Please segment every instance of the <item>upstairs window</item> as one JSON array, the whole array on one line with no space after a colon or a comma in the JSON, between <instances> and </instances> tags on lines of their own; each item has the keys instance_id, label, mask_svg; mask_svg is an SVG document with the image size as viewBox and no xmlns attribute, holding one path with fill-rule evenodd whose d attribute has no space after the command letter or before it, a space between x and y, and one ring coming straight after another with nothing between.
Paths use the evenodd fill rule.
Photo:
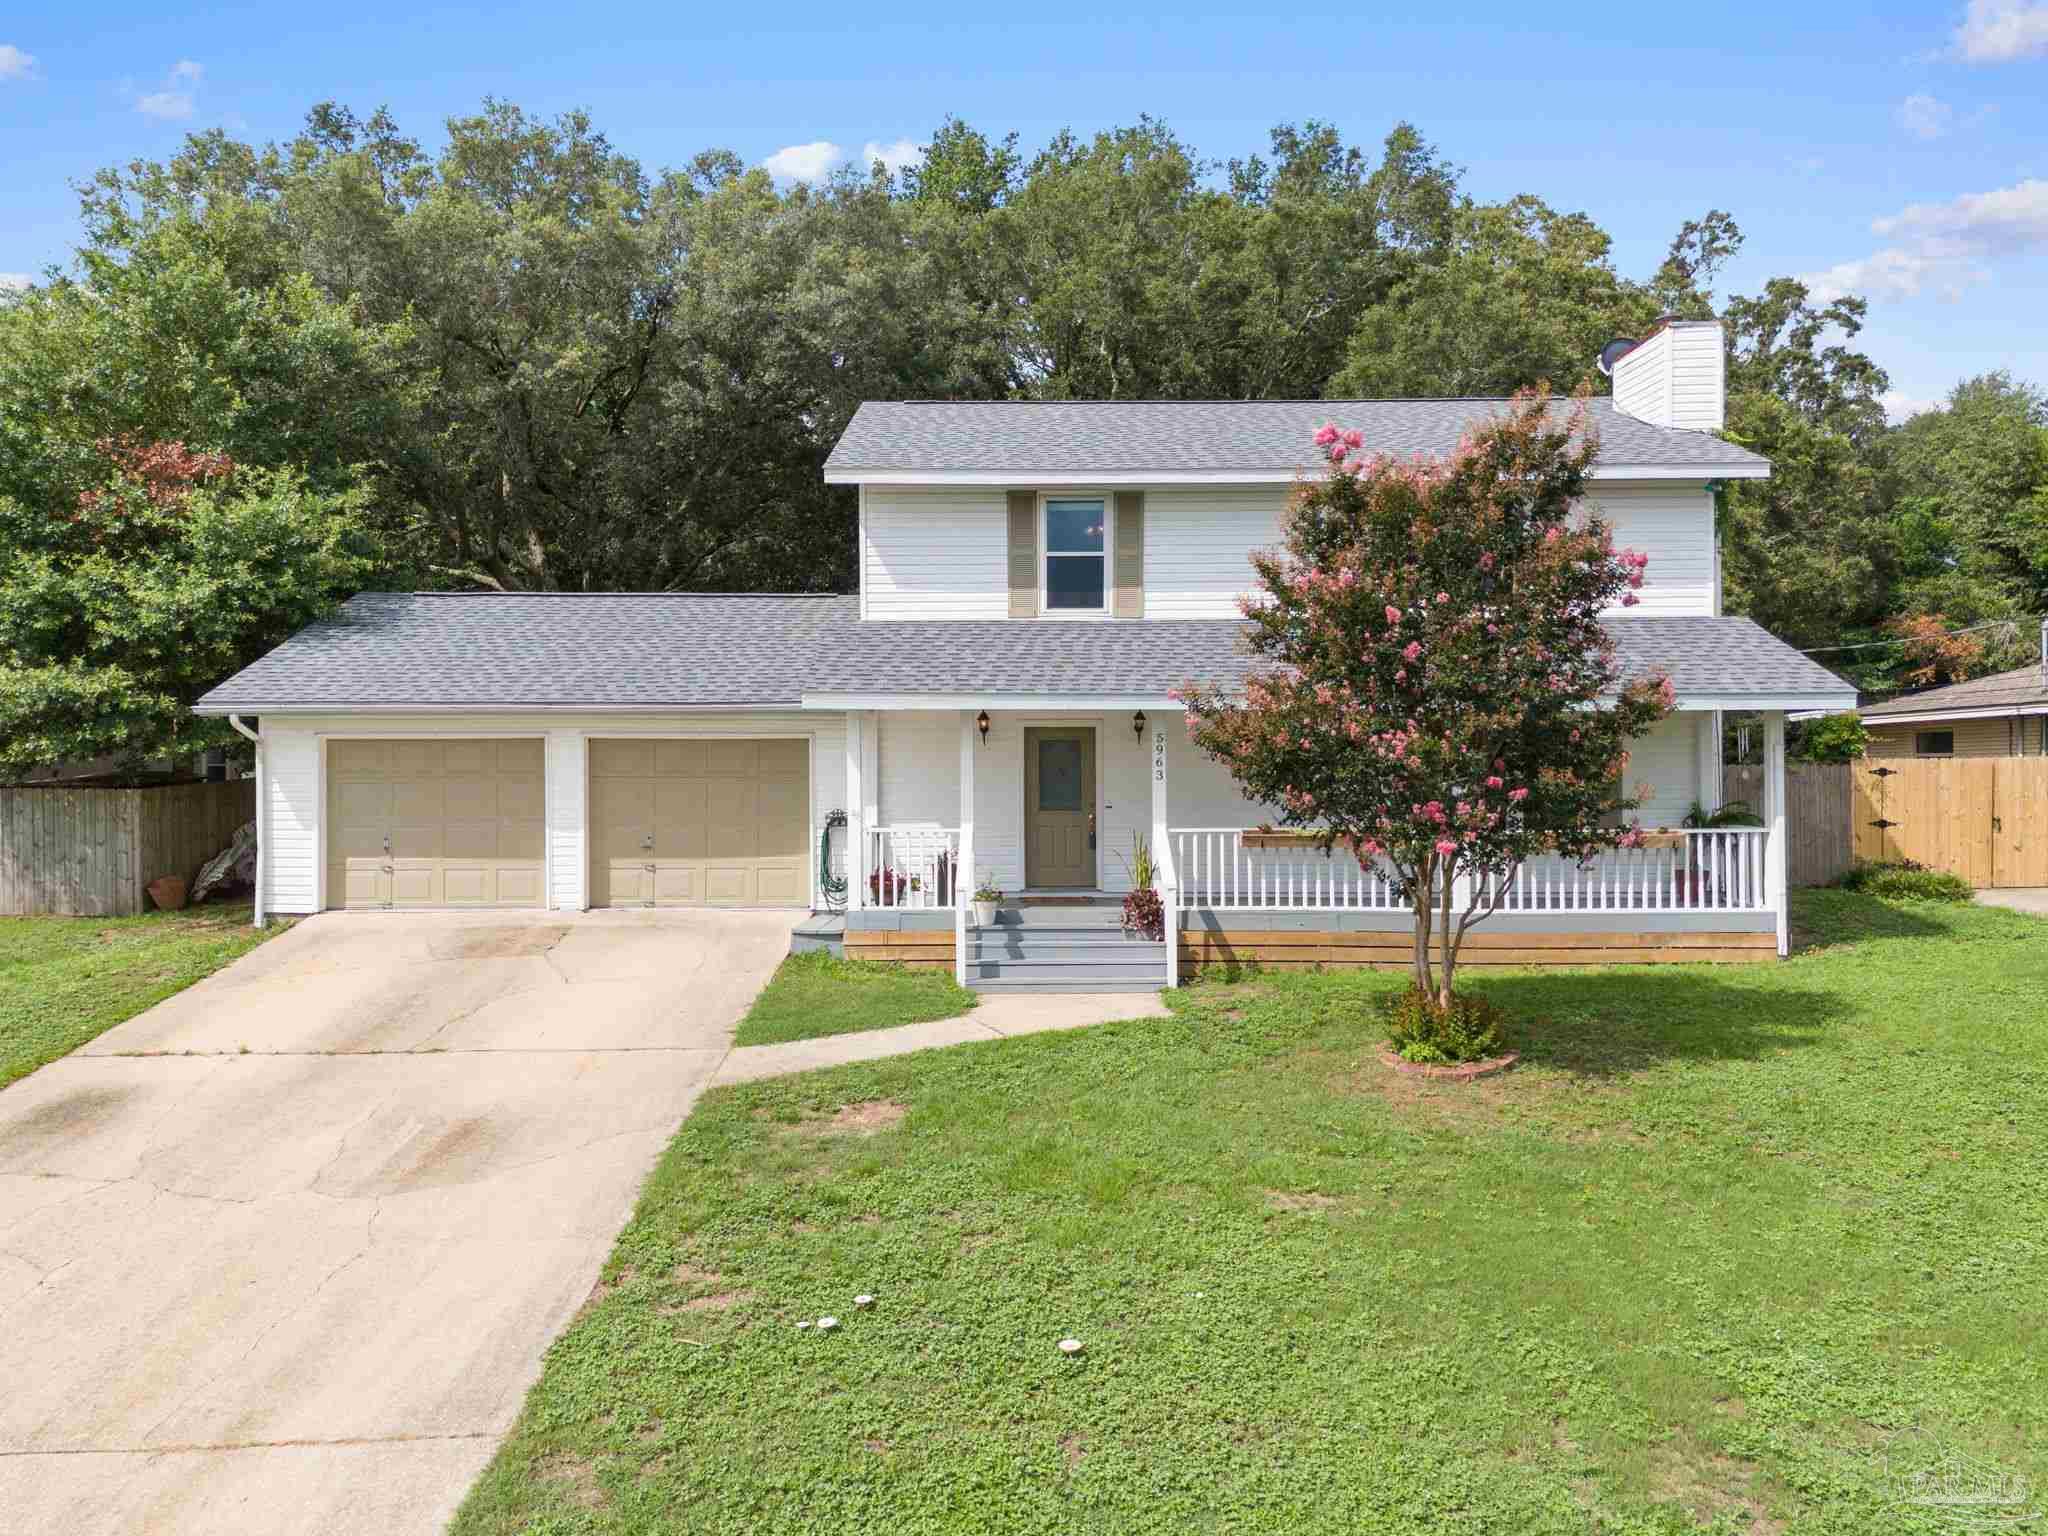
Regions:
<instances>
[{"instance_id":1,"label":"upstairs window","mask_svg":"<svg viewBox=\"0 0 2048 1536\"><path fill-rule=\"evenodd\" d=\"M1107 610L1108 506L1105 498L1046 498L1042 512L1043 584L1043 608L1049 612L1099 613Z\"/></svg>"},{"instance_id":2,"label":"upstairs window","mask_svg":"<svg viewBox=\"0 0 2048 1536\"><path fill-rule=\"evenodd\" d=\"M1948 756L1954 753L1954 730L1918 731L1915 736L1915 750L1917 755L1931 755Z\"/></svg>"}]
</instances>

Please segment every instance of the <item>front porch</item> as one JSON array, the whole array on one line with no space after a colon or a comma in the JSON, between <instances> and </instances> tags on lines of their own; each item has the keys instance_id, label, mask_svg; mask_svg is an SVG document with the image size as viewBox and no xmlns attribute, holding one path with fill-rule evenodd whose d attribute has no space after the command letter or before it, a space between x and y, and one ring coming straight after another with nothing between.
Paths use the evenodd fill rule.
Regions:
<instances>
[{"instance_id":1,"label":"front porch","mask_svg":"<svg viewBox=\"0 0 2048 1536\"><path fill-rule=\"evenodd\" d=\"M1187 742L1177 707L1158 699L1128 710L872 710L847 714L847 907L842 940L848 954L952 968L964 985L1043 985L1094 975L1123 984L1174 985L1185 970L1207 964L1406 965L1410 916L1381 870L1271 827L1273 810L1244 801L1227 772ZM1616 850L1583 865L1560 859L1530 860L1503 891L1454 883L1452 912L1491 909L1468 939L1468 964L1583 964L1769 959L1785 952L1783 714L1765 714L1766 790L1762 827L1684 828L1689 811L1719 807L1720 714L1692 709L1674 715L1636 745L1629 778L1651 786L1640 823L1657 830L1643 847ZM1166 935L1155 951L1141 940L1112 940L1119 898L1131 888L1141 846L1150 853L1166 911ZM972 893L984 881L1005 893L993 924L975 924ZM1082 917L1047 904L1065 898L1099 904Z\"/></svg>"}]
</instances>

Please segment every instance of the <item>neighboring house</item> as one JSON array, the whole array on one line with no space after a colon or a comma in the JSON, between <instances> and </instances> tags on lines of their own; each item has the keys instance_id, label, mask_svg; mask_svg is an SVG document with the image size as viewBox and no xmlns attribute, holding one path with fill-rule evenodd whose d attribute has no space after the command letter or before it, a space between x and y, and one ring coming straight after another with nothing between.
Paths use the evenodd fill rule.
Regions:
<instances>
[{"instance_id":1,"label":"neighboring house","mask_svg":"<svg viewBox=\"0 0 2048 1536\"><path fill-rule=\"evenodd\" d=\"M1157 985L1178 970L1178 946L1128 946L1094 912L1008 911L998 929L971 935L964 901L979 875L1016 894L1113 897L1128 887L1134 838L1150 843L1174 931L1195 936L1187 955L1335 961L1405 944L1406 911L1358 865L1256 830L1271 817L1187 741L1171 690L1191 680L1233 682L1245 673L1237 598L1253 584L1249 552L1277 544L1293 484L1324 469L1310 438L1324 421L1363 431L1369 450L1443 453L1501 401L878 403L863 404L825 466L827 480L859 488L859 592L845 596L364 594L207 695L201 712L260 718L265 911L422 906L824 905L829 877L844 868L848 951L952 965L979 985ZM1782 788L1784 711L1853 707L1850 688L1746 619L1722 616L1712 485L1769 474L1767 461L1720 439L1722 336L1713 324L1669 323L1615 365L1615 399L1592 404L1600 445L1590 500L1651 563L1640 607L1610 621L1631 673L1668 672L1680 710L1637 746L1629 777L1655 785L1645 824L1677 826L1692 803L1718 800L1722 712L1763 711L1773 782ZM1783 949L1782 791L1761 828L1687 834L1579 866L1533 863L1487 931L1520 934L1544 957L1739 957ZM834 862L821 868L820 841L835 810L850 822Z\"/></svg>"},{"instance_id":2,"label":"neighboring house","mask_svg":"<svg viewBox=\"0 0 2048 1536\"><path fill-rule=\"evenodd\" d=\"M2048 620L2042 625L2043 659L2039 664L1903 696L1858 710L1868 732L1867 755L1874 758L2039 756L2048 753Z\"/></svg>"}]
</instances>

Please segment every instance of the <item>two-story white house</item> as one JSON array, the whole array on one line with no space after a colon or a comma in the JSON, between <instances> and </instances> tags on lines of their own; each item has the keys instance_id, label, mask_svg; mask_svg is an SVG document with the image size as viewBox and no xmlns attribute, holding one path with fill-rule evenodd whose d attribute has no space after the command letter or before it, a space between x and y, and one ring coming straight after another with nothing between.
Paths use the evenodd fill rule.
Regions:
<instances>
[{"instance_id":1,"label":"two-story white house","mask_svg":"<svg viewBox=\"0 0 2048 1536\"><path fill-rule=\"evenodd\" d=\"M872 402L861 406L825 467L828 481L858 487L858 592L843 596L619 594L363 594L207 695L200 711L230 716L258 742L262 912L461 906L761 905L845 912L820 925L854 953L952 967L977 985L1162 985L1188 964L1243 957L1271 965L1403 961L1408 917L1373 870L1260 828L1273 818L1187 740L1172 689L1245 674L1237 599L1251 584L1250 551L1277 545L1294 485L1324 468L1311 436L1325 422L1362 431L1368 451L1445 453L1495 399L1295 402ZM1722 334L1712 323L1668 322L1614 364L1614 398L1593 405L1599 447L1589 500L1650 563L1640 605L1609 620L1630 670L1670 676L1680 711L1636 746L1629 777L1654 786L1643 824L1671 827L1719 798L1722 714L1761 711L1772 771L1763 828L1681 832L1583 866L1531 863L1485 932L1481 961L1770 957L1784 950L1783 722L1786 711L1853 707L1853 689L1747 620L1723 615L1712 496L1717 482L1768 475L1767 461L1722 440ZM1156 945L1122 936L1113 920L1140 839L1155 857L1170 930ZM1006 893L997 924L976 927L967 900L983 880Z\"/></svg>"}]
</instances>

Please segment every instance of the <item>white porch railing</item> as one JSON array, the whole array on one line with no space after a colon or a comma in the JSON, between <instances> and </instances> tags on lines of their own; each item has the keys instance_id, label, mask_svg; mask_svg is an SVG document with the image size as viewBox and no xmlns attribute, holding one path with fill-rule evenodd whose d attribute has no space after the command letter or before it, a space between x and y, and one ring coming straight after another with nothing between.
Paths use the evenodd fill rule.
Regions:
<instances>
[{"instance_id":1,"label":"white porch railing","mask_svg":"<svg viewBox=\"0 0 2048 1536\"><path fill-rule=\"evenodd\" d=\"M867 834L867 888L861 895L866 906L920 910L951 909L960 904L959 829L922 826L873 828Z\"/></svg>"},{"instance_id":2,"label":"white porch railing","mask_svg":"<svg viewBox=\"0 0 2048 1536\"><path fill-rule=\"evenodd\" d=\"M1581 865L1555 856L1529 860L1518 870L1497 909L1503 912L1768 912L1774 909L1766 877L1767 830L1760 827L1684 831L1673 845L1615 849ZM1242 828L1178 828L1168 833L1181 909L1406 911L1409 904L1396 896L1384 866L1368 870L1342 849L1326 854L1313 845L1260 844L1261 834ZM1461 880L1453 910L1463 910L1471 899Z\"/></svg>"}]
</instances>

